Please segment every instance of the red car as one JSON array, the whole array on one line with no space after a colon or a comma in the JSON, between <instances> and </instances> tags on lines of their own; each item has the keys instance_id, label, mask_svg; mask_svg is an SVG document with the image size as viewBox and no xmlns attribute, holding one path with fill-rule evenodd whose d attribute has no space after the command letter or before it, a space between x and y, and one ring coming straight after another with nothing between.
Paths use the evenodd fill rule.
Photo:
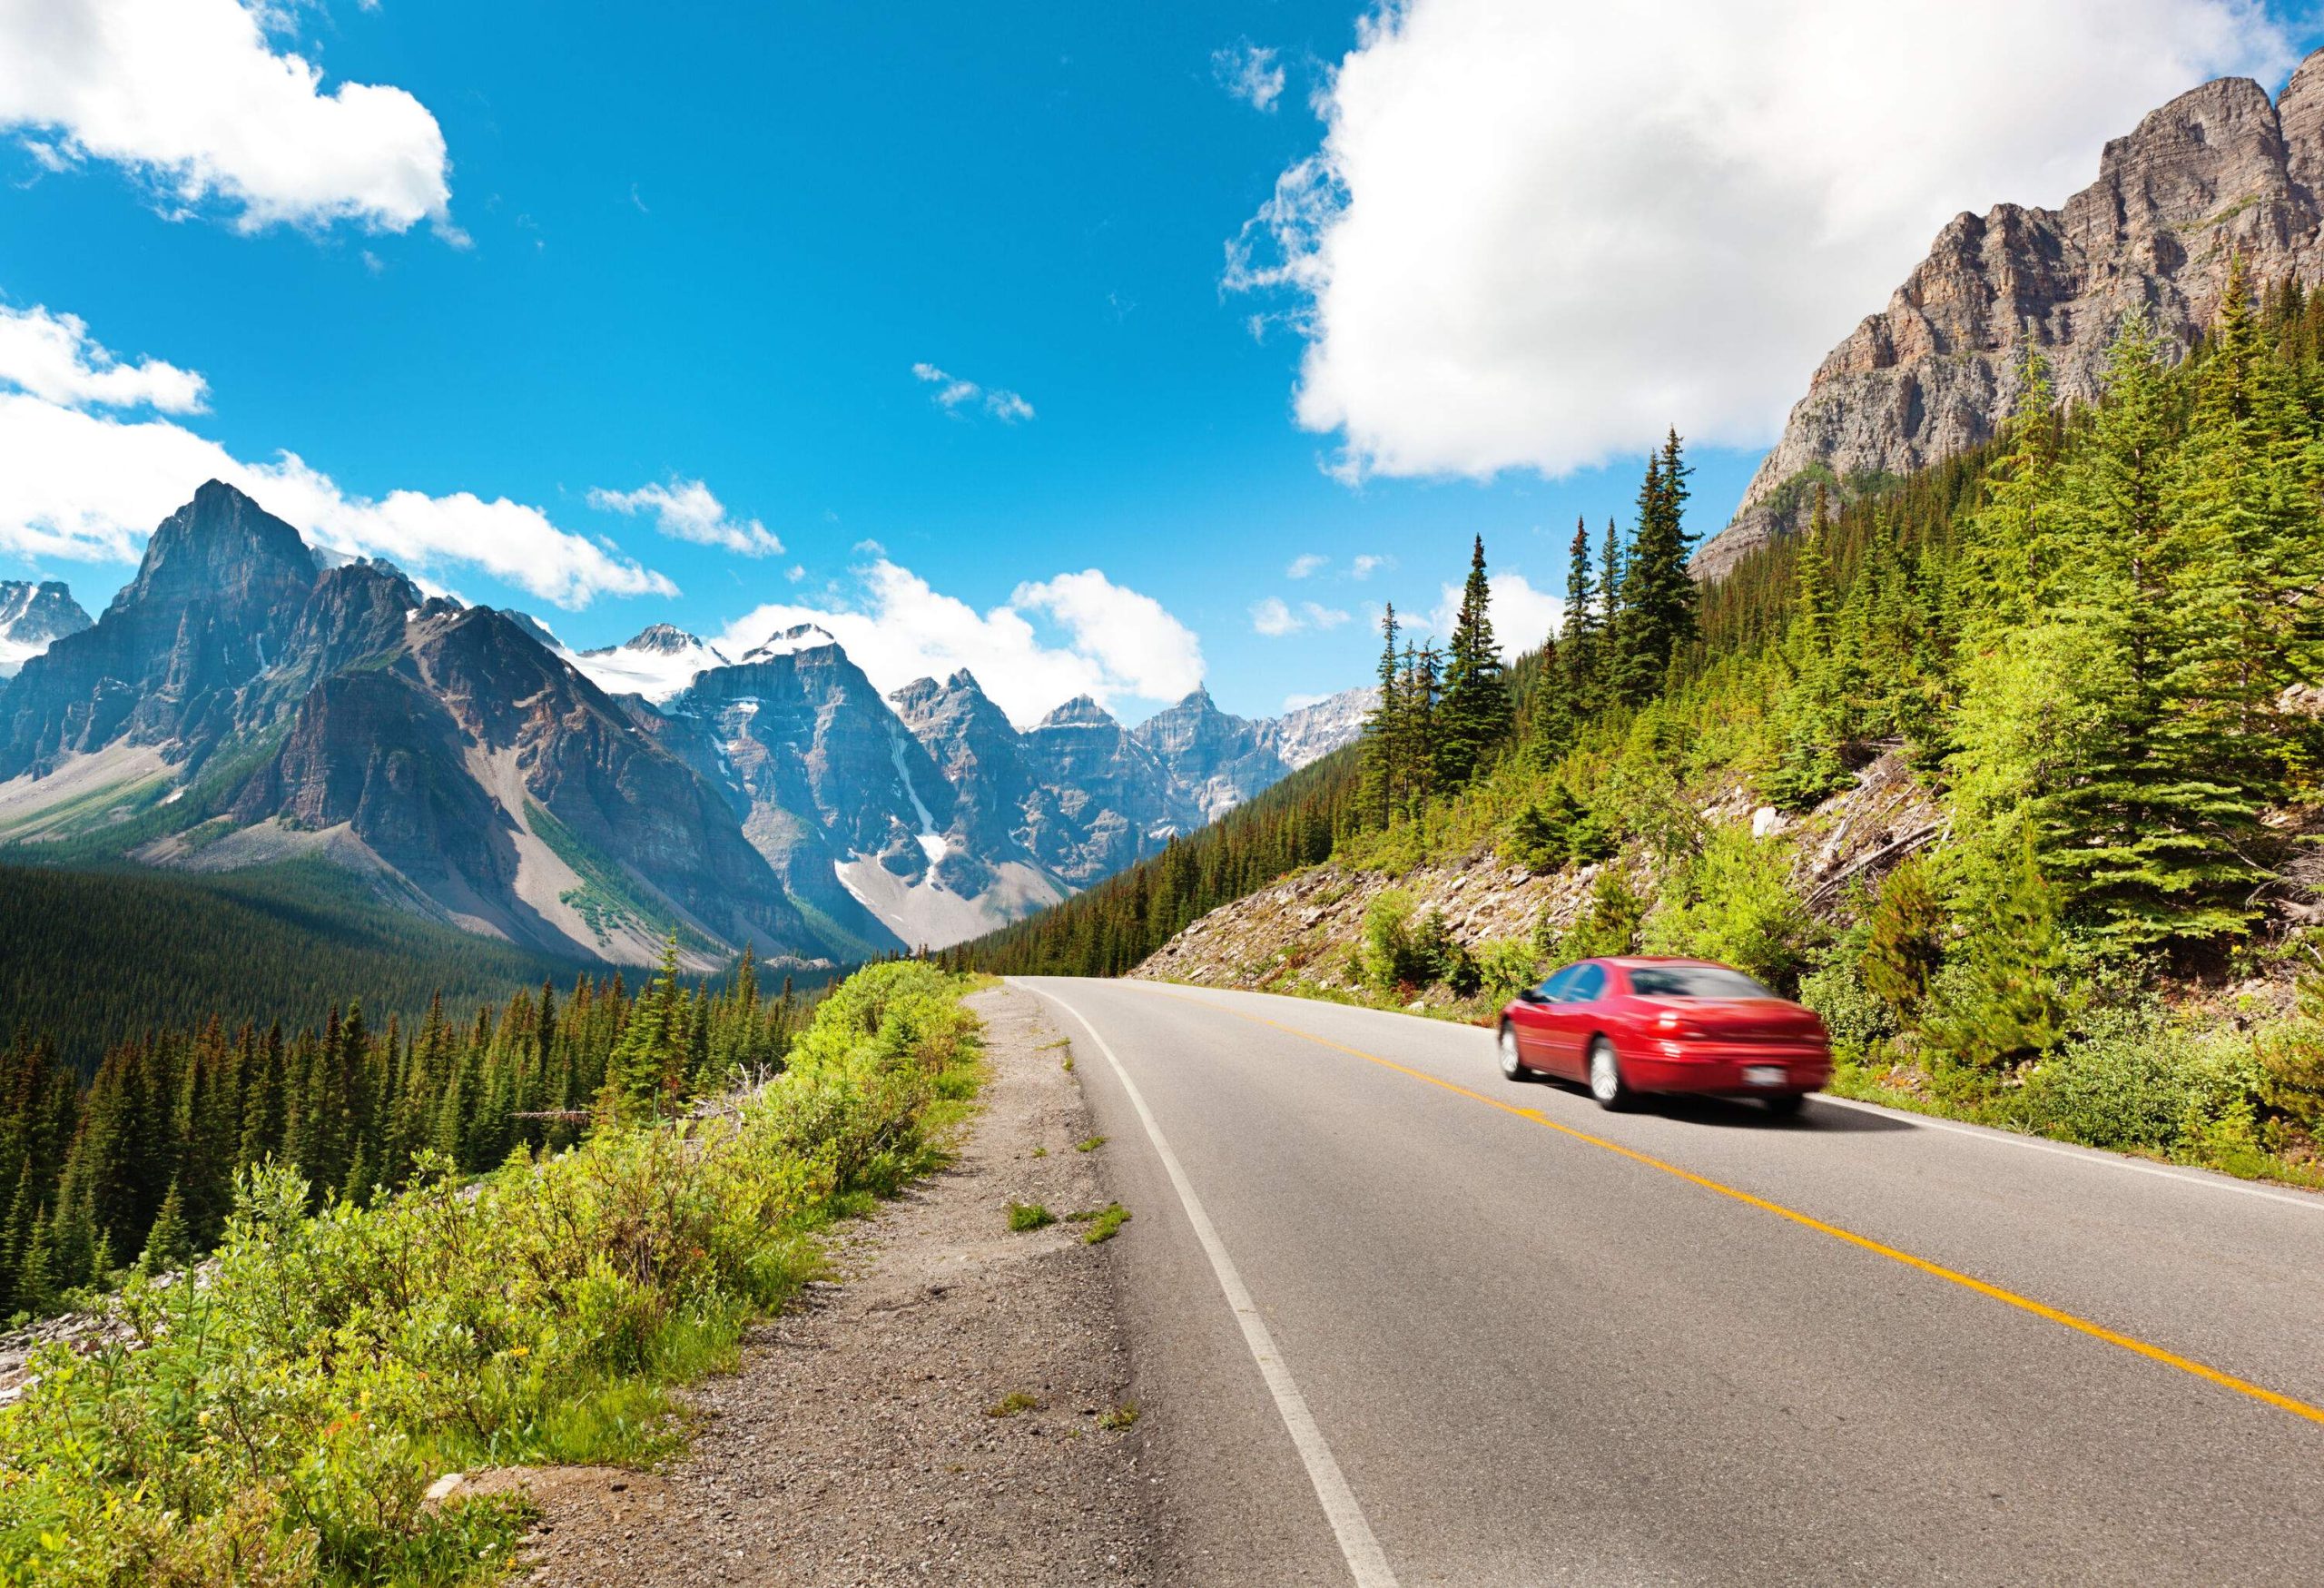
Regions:
<instances>
[{"instance_id":1,"label":"red car","mask_svg":"<svg viewBox=\"0 0 2324 1588\"><path fill-rule=\"evenodd\" d=\"M1797 1112L1806 1095L1829 1083L1832 1067L1827 1035L1817 1014L1778 996L1737 970L1703 961L1623 956L1583 961L1564 967L1505 1007L1499 1023L1499 1044L1504 1075L1521 1080L1537 1072L1586 1082L1601 1107L1620 1110L1641 1093L1692 1093L1762 1099L1777 1114Z\"/></svg>"}]
</instances>

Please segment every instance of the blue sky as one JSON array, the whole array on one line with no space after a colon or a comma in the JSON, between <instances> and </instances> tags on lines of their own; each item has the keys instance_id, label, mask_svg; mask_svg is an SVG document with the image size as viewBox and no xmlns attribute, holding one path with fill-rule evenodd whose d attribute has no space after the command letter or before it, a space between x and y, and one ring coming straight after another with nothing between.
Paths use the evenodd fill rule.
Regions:
<instances>
[{"instance_id":1,"label":"blue sky","mask_svg":"<svg viewBox=\"0 0 2324 1588\"><path fill-rule=\"evenodd\" d=\"M1027 627L1011 711L1090 677L1133 719L1194 666L1185 648L1106 653L1159 607L1195 639L1214 695L1250 715L1365 679L1375 603L1432 608L1481 532L1496 567L1555 590L1575 517L1627 516L1641 449L1665 422L1724 443L1697 449L1695 528L1720 525L1818 352L1882 300L1945 213L2009 197L2054 202L2095 171L2093 128L2126 130L2122 105L2159 103L2150 84L2093 84L2079 117L2034 127L2022 148L1971 150L1964 186L2021 179L2043 192L1957 192L1932 178L1898 215L1828 202L1866 236L1775 349L1596 339L1599 324L1670 318L1654 296L1572 307L1571 291L1513 328L1491 320L1526 292L1527 261L1477 255L1563 246L1495 222L1413 265L1357 266L1359 237L1400 230L1384 200L1346 239L1330 289L1297 268L1369 195L1394 191L1356 134L1376 115L1380 145L1455 116L1350 107L1334 174L1344 207L1319 230L1281 179L1330 147L1310 101L1352 52L1383 82L1459 68L1461 42L1358 35L1364 8L1344 4L674 7L345 0L279 11L266 47L320 64L324 94L351 82L401 89L440 129L449 200L275 218L225 181L188 201L183 164L112 153L98 123L20 107L0 167L0 306L78 317L89 345L202 376L200 409L103 410L112 424L169 424L259 466L290 451L344 498L506 497L678 593L566 587L566 609L438 536L420 572L466 597L536 610L575 646L612 643L660 618L715 636L757 608L851 610L905 629L921 621L908 600L881 607L861 570L883 564L981 616L1005 605ZM134 535L60 537L0 525L0 576L64 577L94 612L127 577ZM2156 37L2183 52L2155 80L2249 57L2280 75L2296 37L2218 36L2219 5L2154 4ZM699 481L724 508L722 533L784 549L756 557L657 534L653 513L594 505L590 495ZM1395 345L1431 318L1394 303L1400 268L1448 321L1470 291L1491 313L1460 313L1446 352ZM1541 192L1540 163L1499 172L1464 151L1451 159L1483 193ZM1605 24L1576 7L1541 47L1587 54ZM1486 148L1573 136L1523 122L1470 132ZM1427 397L1436 369L1467 358L1455 399ZM1551 339L1512 373L1492 361L1529 336ZM1302 357L1327 350L1333 372L1302 381ZM1047 584L1090 568L1106 588ZM1693 370L1749 360L1748 380ZM1231 285L1228 243L1253 247Z\"/></svg>"}]
</instances>

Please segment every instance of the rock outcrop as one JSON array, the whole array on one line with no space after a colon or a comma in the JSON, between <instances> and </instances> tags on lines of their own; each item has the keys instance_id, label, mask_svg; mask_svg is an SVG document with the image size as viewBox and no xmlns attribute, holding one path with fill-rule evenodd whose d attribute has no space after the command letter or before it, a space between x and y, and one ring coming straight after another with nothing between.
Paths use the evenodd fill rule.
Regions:
<instances>
[{"instance_id":1,"label":"rock outcrop","mask_svg":"<svg viewBox=\"0 0 2324 1588\"><path fill-rule=\"evenodd\" d=\"M1748 488L1734 521L1696 554L1697 577L1716 579L1753 548L1803 523L1818 481L1843 496L1872 488L1991 438L2014 402L2021 349L2029 340L2043 350L2061 399L2087 399L2096 393L2109 342L2125 312L2142 308L2165 340L2184 352L2213 315L2235 257L2242 257L2255 287L2290 277L2312 287L2324 272L2324 51L2302 63L2276 104L2250 78L2222 78L2182 94L2105 146L2097 180L2056 211L2006 203L1952 221L1883 311L1867 317L1824 361Z\"/></svg>"}]
</instances>

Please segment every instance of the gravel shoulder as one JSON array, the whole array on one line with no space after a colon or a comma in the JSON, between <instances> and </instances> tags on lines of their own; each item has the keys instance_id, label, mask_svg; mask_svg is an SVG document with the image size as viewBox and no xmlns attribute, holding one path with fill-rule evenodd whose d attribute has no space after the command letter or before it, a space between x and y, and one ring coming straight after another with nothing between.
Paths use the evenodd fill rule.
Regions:
<instances>
[{"instance_id":1,"label":"gravel shoulder","mask_svg":"<svg viewBox=\"0 0 2324 1588\"><path fill-rule=\"evenodd\" d=\"M1110 1202L1106 1148L1077 1150L1095 1129L1052 1017L1028 993L999 988L970 999L984 1023L990 1080L953 1162L842 1236L830 1277L746 1340L741 1367L689 1393L695 1434L688 1455L658 1474L576 1468L478 1475L470 1490L523 1486L541 1511L524 1557L539 1588L731 1583L832 1586L948 1583L986 1585L1141 1584L1157 1581L1156 1494L1145 1452L1146 1430L1118 1414L1131 1402L1130 1362L1117 1298L1117 1248L1137 1235L1133 1222L1117 1242L1091 1247L1064 1215ZM1049 1228L1010 1233L1009 1203L1041 1203L1061 1218Z\"/></svg>"}]
</instances>

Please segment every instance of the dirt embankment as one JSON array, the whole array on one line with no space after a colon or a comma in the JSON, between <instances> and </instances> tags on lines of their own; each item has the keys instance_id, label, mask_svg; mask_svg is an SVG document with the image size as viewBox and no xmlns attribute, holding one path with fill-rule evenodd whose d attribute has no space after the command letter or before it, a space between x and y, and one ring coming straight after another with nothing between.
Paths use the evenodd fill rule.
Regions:
<instances>
[{"instance_id":1,"label":"dirt embankment","mask_svg":"<svg viewBox=\"0 0 2324 1588\"><path fill-rule=\"evenodd\" d=\"M1346 954L1360 940L1364 914L1374 897L1393 887L1411 894L1417 912L1442 910L1454 937L1472 950L1493 939L1530 937L1545 911L1559 927L1569 925L1587 908L1597 864L1538 876L1486 851L1393 877L1324 864L1283 880L1196 920L1131 973L1137 977L1250 990L1283 989L1303 982L1328 990L1347 982ZM1867 765L1854 787L1835 795L1804 818L1787 818L1737 792L1699 811L1706 824L1748 822L1758 833L1787 833L1794 842L1795 884L1819 910L1838 899L1853 875L1879 870L1940 831L1941 811L1894 754Z\"/></svg>"},{"instance_id":2,"label":"dirt embankment","mask_svg":"<svg viewBox=\"0 0 2324 1588\"><path fill-rule=\"evenodd\" d=\"M1154 1501L1129 1402L1129 1366L1107 1247L1086 1245L1079 1223L1010 1233L1009 1203L1039 1203L1062 1215L1108 1203L1103 1149L1077 1151L1092 1127L1054 1029L1029 994L1005 990L977 995L993 1077L956 1161L853 1230L838 1254L833 1278L748 1340L740 1372L704 1383L690 1397L697 1425L690 1455L660 1474L578 1468L488 1476L486 1487L522 1484L542 1510L525 1556L540 1588L650 1588L740 1583L801 1588L940 1583L988 1585L1141 1584L1156 1580Z\"/></svg>"}]
</instances>

